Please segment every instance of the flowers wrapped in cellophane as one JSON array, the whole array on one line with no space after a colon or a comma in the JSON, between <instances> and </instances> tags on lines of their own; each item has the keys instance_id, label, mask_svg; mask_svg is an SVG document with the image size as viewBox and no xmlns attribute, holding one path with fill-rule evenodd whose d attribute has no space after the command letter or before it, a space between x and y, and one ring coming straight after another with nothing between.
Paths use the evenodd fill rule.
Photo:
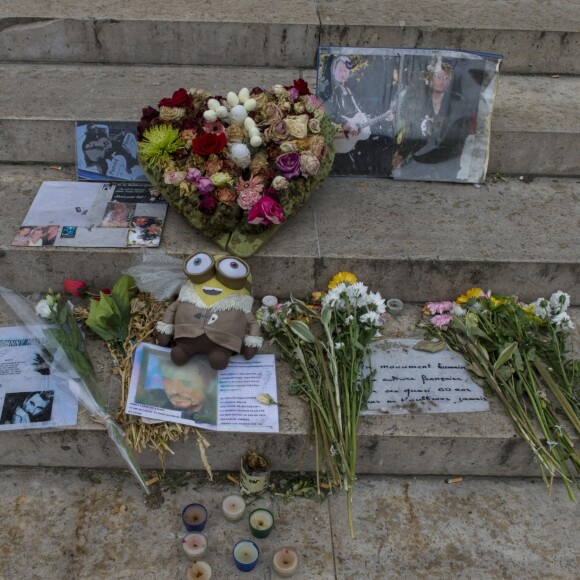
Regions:
<instances>
[{"instance_id":1,"label":"flowers wrapped in cellophane","mask_svg":"<svg viewBox=\"0 0 580 580\"><path fill-rule=\"evenodd\" d=\"M109 415L99 385L95 370L85 346L84 338L74 317L72 305L50 290L44 299L40 300L34 308L27 299L15 292L6 288L0 287L0 294L5 303L14 313L22 324L26 326L31 337L38 341L49 354L51 374L61 379L69 391L89 413L93 417L104 425L109 435L129 467L145 491L150 493L132 452L127 444L124 432Z\"/></svg>"}]
</instances>

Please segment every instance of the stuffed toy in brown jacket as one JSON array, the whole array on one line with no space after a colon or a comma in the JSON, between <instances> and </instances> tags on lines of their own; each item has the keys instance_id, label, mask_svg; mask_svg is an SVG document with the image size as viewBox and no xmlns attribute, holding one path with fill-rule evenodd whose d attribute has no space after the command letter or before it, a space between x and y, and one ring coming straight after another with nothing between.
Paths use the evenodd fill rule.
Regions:
<instances>
[{"instance_id":1,"label":"stuffed toy in brown jacket","mask_svg":"<svg viewBox=\"0 0 580 580\"><path fill-rule=\"evenodd\" d=\"M239 258L221 255L213 256L202 252L185 259L183 268L189 280L181 288L178 298L165 312L162 320L157 323L158 343L166 347L174 336L176 343L171 352L171 360L178 365L186 364L195 354L206 354L213 369L220 370L226 368L231 355L241 353L248 359L252 358L264 342L259 333L259 326L251 311L253 303L251 292L251 275L248 265Z\"/></svg>"}]
</instances>

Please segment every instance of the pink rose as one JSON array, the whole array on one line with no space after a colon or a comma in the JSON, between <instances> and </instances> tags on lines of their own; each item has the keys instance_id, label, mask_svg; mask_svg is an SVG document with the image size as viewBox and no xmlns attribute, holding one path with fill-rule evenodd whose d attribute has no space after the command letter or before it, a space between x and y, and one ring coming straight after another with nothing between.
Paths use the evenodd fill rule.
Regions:
<instances>
[{"instance_id":1,"label":"pink rose","mask_svg":"<svg viewBox=\"0 0 580 580\"><path fill-rule=\"evenodd\" d=\"M194 182L199 191L201 195L205 195L209 194L213 192L215 188L209 177L200 177Z\"/></svg>"},{"instance_id":2,"label":"pink rose","mask_svg":"<svg viewBox=\"0 0 580 580\"><path fill-rule=\"evenodd\" d=\"M439 328L447 327L452 321L453 320L451 316L447 314L439 314L435 316L433 316L430 320L430 322L435 326Z\"/></svg>"},{"instance_id":3,"label":"pink rose","mask_svg":"<svg viewBox=\"0 0 580 580\"><path fill-rule=\"evenodd\" d=\"M164 183L173 185L181 183L184 180L186 176L185 172L177 171L171 171L164 174Z\"/></svg>"},{"instance_id":4,"label":"pink rose","mask_svg":"<svg viewBox=\"0 0 580 580\"><path fill-rule=\"evenodd\" d=\"M447 301L442 302L430 302L426 304L426 307L432 315L443 314L452 310L453 306L453 302Z\"/></svg>"},{"instance_id":5,"label":"pink rose","mask_svg":"<svg viewBox=\"0 0 580 580\"><path fill-rule=\"evenodd\" d=\"M256 225L262 225L266 226L272 224L281 224L284 220L283 209L275 200L268 196L264 196L253 206L248 215L248 223Z\"/></svg>"},{"instance_id":6,"label":"pink rose","mask_svg":"<svg viewBox=\"0 0 580 580\"><path fill-rule=\"evenodd\" d=\"M261 197L261 193L254 190L246 190L239 193L237 201L238 205L244 210L248 210L252 209L255 204L259 201Z\"/></svg>"},{"instance_id":7,"label":"pink rose","mask_svg":"<svg viewBox=\"0 0 580 580\"><path fill-rule=\"evenodd\" d=\"M187 181L192 182L196 182L196 181L200 176L201 178L201 173L198 169L192 168L187 170Z\"/></svg>"}]
</instances>

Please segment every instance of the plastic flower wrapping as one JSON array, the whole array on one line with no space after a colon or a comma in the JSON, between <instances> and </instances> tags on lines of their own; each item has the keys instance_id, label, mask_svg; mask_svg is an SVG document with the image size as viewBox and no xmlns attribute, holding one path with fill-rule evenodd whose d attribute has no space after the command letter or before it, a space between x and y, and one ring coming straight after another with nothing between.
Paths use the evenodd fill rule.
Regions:
<instances>
[{"instance_id":1,"label":"plastic flower wrapping","mask_svg":"<svg viewBox=\"0 0 580 580\"><path fill-rule=\"evenodd\" d=\"M51 290L34 307L27 299L16 292L4 287L0 286L0 302L11 310L26 328L31 338L35 339L49 355L51 374L62 379L61 384L66 386L67 391L86 409L91 416L104 425L110 437L130 470L147 494L149 490L132 451L128 445L125 433L109 414L92 361L86 349L84 337L74 317L72 304ZM80 289L86 290L87 286L83 281L67 280L68 291L73 294ZM100 298L107 294L102 291Z\"/></svg>"},{"instance_id":2,"label":"plastic flower wrapping","mask_svg":"<svg viewBox=\"0 0 580 580\"><path fill-rule=\"evenodd\" d=\"M275 85L270 90L242 88L238 93L230 92L225 96L214 96L201 89L180 89L160 101L157 108L145 107L138 129L140 162L149 179L160 191L169 204L185 217L189 224L227 251L240 256L249 256L259 249L285 221L294 215L303 207L311 192L319 186L329 173L334 158L333 137L336 128L324 113L322 102L311 93L306 82L300 79L289 86Z\"/></svg>"}]
</instances>

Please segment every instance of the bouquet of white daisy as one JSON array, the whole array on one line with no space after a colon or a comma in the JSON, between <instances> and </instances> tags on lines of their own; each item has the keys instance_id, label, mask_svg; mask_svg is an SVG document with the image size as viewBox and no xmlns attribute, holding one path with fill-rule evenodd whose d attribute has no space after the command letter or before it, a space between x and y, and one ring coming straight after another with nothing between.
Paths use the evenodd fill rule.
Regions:
<instances>
[{"instance_id":1,"label":"bouquet of white daisy","mask_svg":"<svg viewBox=\"0 0 580 580\"><path fill-rule=\"evenodd\" d=\"M370 342L377 335L382 324L386 305L380 294L372 292L351 273L342 272L333 277L327 293L313 292L308 303L296 299L271 307L262 307L258 312L258 318L264 331L279 348L284 359L290 363L295 381L290 390L309 404L311 427L315 443L318 489L320 494L321 474L325 475L330 486L347 490L350 533L354 537L352 513L352 494L356 476L357 433L360 414L371 392L374 373L370 363Z\"/></svg>"}]
</instances>

